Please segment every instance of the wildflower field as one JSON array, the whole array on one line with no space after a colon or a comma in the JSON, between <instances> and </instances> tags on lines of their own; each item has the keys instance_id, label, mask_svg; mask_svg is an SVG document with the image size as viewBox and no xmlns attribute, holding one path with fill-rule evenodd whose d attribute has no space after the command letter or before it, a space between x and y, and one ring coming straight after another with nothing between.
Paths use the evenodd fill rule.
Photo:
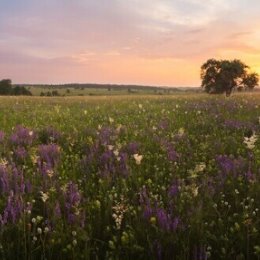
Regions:
<instances>
[{"instance_id":1,"label":"wildflower field","mask_svg":"<svg viewBox=\"0 0 260 260\"><path fill-rule=\"evenodd\" d=\"M187 260L224 259L249 260L260 259L260 126L260 94L237 95L229 97L199 95L158 96L50 98L0 97L0 259L6 260L41 259L170 259Z\"/></svg>"}]
</instances>

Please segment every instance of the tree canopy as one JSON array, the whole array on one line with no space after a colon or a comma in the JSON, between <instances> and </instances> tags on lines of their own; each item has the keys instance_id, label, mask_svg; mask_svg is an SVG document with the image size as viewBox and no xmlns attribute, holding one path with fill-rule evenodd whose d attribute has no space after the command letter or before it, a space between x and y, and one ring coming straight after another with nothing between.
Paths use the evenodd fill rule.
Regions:
<instances>
[{"instance_id":1,"label":"tree canopy","mask_svg":"<svg viewBox=\"0 0 260 260\"><path fill-rule=\"evenodd\" d=\"M258 85L259 77L257 73L249 73L249 67L241 61L236 59L234 60L224 60L208 59L201 67L201 74L202 86L207 93L226 93L226 95L230 95L232 91L236 88L241 89L239 90L246 89L252 89Z\"/></svg>"},{"instance_id":2,"label":"tree canopy","mask_svg":"<svg viewBox=\"0 0 260 260\"><path fill-rule=\"evenodd\" d=\"M0 95L32 95L32 94L29 90L22 86L12 86L12 81L9 79L4 79L0 81Z\"/></svg>"}]
</instances>

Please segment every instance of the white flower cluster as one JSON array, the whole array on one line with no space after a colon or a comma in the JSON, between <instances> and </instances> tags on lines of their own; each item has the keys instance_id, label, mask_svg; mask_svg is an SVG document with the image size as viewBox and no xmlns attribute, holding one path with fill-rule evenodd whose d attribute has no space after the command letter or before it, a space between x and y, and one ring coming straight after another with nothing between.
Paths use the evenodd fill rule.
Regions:
<instances>
[{"instance_id":1,"label":"white flower cluster","mask_svg":"<svg viewBox=\"0 0 260 260\"><path fill-rule=\"evenodd\" d=\"M43 193L45 192L40 191L40 195L43 202L45 203L49 197L48 193Z\"/></svg>"},{"instance_id":2,"label":"white flower cluster","mask_svg":"<svg viewBox=\"0 0 260 260\"><path fill-rule=\"evenodd\" d=\"M140 165L143 158L143 155L135 154L133 156L137 165Z\"/></svg>"},{"instance_id":3,"label":"white flower cluster","mask_svg":"<svg viewBox=\"0 0 260 260\"><path fill-rule=\"evenodd\" d=\"M121 227L122 222L124 215L124 214L127 210L127 206L125 205L123 197L121 197L121 202L117 202L115 206L112 207L113 211L113 212L112 216L115 222L117 230L118 228L118 231Z\"/></svg>"},{"instance_id":4,"label":"white flower cluster","mask_svg":"<svg viewBox=\"0 0 260 260\"><path fill-rule=\"evenodd\" d=\"M8 161L4 158L0 158L0 166L5 167L8 165Z\"/></svg>"},{"instance_id":5,"label":"white flower cluster","mask_svg":"<svg viewBox=\"0 0 260 260\"><path fill-rule=\"evenodd\" d=\"M256 134L255 133L250 137L244 137L244 143L246 144L247 148L251 150L255 148L255 144L258 138Z\"/></svg>"},{"instance_id":6,"label":"white flower cluster","mask_svg":"<svg viewBox=\"0 0 260 260\"><path fill-rule=\"evenodd\" d=\"M178 131L178 135L181 136L183 136L185 132L185 130L182 126Z\"/></svg>"},{"instance_id":7,"label":"white flower cluster","mask_svg":"<svg viewBox=\"0 0 260 260\"><path fill-rule=\"evenodd\" d=\"M203 172L206 168L206 164L204 162L200 162L202 163L197 164L193 170L189 170L190 178L197 178L199 173Z\"/></svg>"}]
</instances>

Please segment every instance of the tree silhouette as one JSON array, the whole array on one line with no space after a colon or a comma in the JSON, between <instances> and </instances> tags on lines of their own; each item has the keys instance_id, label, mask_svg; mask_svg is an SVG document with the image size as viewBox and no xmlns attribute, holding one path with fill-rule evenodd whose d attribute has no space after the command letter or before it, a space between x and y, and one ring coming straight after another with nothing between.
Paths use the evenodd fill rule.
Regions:
<instances>
[{"instance_id":1,"label":"tree silhouette","mask_svg":"<svg viewBox=\"0 0 260 260\"><path fill-rule=\"evenodd\" d=\"M209 59L201 67L201 72L202 86L207 93L216 93L214 94L222 93L226 93L227 96L231 94L232 90L236 88L240 89L253 89L258 83L259 77L258 79L258 74L254 73L249 73L248 71L249 67L241 61L236 59L231 61L227 60L223 60Z\"/></svg>"}]
</instances>

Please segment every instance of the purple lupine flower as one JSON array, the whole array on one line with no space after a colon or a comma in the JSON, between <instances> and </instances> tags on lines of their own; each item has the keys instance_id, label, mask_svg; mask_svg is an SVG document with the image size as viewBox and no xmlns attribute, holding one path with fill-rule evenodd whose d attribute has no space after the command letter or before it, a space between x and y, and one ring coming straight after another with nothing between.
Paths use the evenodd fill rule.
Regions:
<instances>
[{"instance_id":1,"label":"purple lupine flower","mask_svg":"<svg viewBox=\"0 0 260 260\"><path fill-rule=\"evenodd\" d=\"M120 153L119 158L120 158L119 165L119 172L123 175L121 176L127 177L129 172L128 169L127 162L128 158L127 153Z\"/></svg>"},{"instance_id":2,"label":"purple lupine flower","mask_svg":"<svg viewBox=\"0 0 260 260\"><path fill-rule=\"evenodd\" d=\"M4 210L4 212L2 218L3 223L6 224L9 222L10 222L13 224L17 222L20 216L23 211L23 205L21 196L15 196L13 191L10 191L7 201L7 204Z\"/></svg>"},{"instance_id":3,"label":"purple lupine flower","mask_svg":"<svg viewBox=\"0 0 260 260\"><path fill-rule=\"evenodd\" d=\"M44 162L48 167L53 168L57 165L60 157L60 148L58 145L54 144L50 144L46 145L40 145L38 149L39 156L38 165L43 166Z\"/></svg>"},{"instance_id":4,"label":"purple lupine flower","mask_svg":"<svg viewBox=\"0 0 260 260\"><path fill-rule=\"evenodd\" d=\"M179 184L180 183L176 182L174 183L169 187L168 191L168 195L171 197L172 197L176 196L179 192Z\"/></svg>"},{"instance_id":5,"label":"purple lupine flower","mask_svg":"<svg viewBox=\"0 0 260 260\"><path fill-rule=\"evenodd\" d=\"M60 218L61 216L61 210L59 202L56 202L54 210L54 213L57 218Z\"/></svg>"},{"instance_id":6,"label":"purple lupine flower","mask_svg":"<svg viewBox=\"0 0 260 260\"><path fill-rule=\"evenodd\" d=\"M0 165L0 193L1 195L8 192L9 190L9 181L8 177L9 175L5 166Z\"/></svg>"},{"instance_id":7,"label":"purple lupine flower","mask_svg":"<svg viewBox=\"0 0 260 260\"><path fill-rule=\"evenodd\" d=\"M26 149L24 147L20 146L18 146L14 151L14 156L19 160L23 160L27 157L28 153Z\"/></svg>"},{"instance_id":8,"label":"purple lupine flower","mask_svg":"<svg viewBox=\"0 0 260 260\"><path fill-rule=\"evenodd\" d=\"M170 146L169 148L168 146L167 152L167 156L169 161L177 161L177 160L179 157L178 153L176 152L172 146Z\"/></svg>"},{"instance_id":9,"label":"purple lupine flower","mask_svg":"<svg viewBox=\"0 0 260 260\"><path fill-rule=\"evenodd\" d=\"M250 169L245 173L245 177L247 181L252 182L255 180L255 176Z\"/></svg>"},{"instance_id":10,"label":"purple lupine flower","mask_svg":"<svg viewBox=\"0 0 260 260\"><path fill-rule=\"evenodd\" d=\"M31 193L32 191L32 185L30 181L31 180L26 180L25 185L25 190L27 193Z\"/></svg>"},{"instance_id":11,"label":"purple lupine flower","mask_svg":"<svg viewBox=\"0 0 260 260\"><path fill-rule=\"evenodd\" d=\"M15 167L13 167L10 182L11 189L13 190L14 194L21 194L25 193L25 186L23 173Z\"/></svg>"},{"instance_id":12,"label":"purple lupine flower","mask_svg":"<svg viewBox=\"0 0 260 260\"><path fill-rule=\"evenodd\" d=\"M67 188L64 195L65 197L65 210L66 216L68 223L72 225L78 223L84 226L84 222L85 218L84 212L81 210L80 206L81 200L82 202L82 197L78 189L78 185L72 182L69 182L67 186Z\"/></svg>"},{"instance_id":13,"label":"purple lupine flower","mask_svg":"<svg viewBox=\"0 0 260 260\"><path fill-rule=\"evenodd\" d=\"M113 132L112 128L107 127L103 127L100 131L99 135L98 137L101 143L101 144L106 145L110 144L111 142L111 138L113 134Z\"/></svg>"},{"instance_id":14,"label":"purple lupine flower","mask_svg":"<svg viewBox=\"0 0 260 260\"><path fill-rule=\"evenodd\" d=\"M245 168L246 164L245 160L242 158L237 158L239 159L232 158L226 155L220 155L216 157L216 160L223 176L226 176L230 174L233 174L233 177L236 177L242 173Z\"/></svg>"},{"instance_id":15,"label":"purple lupine flower","mask_svg":"<svg viewBox=\"0 0 260 260\"><path fill-rule=\"evenodd\" d=\"M0 143L2 143L4 141L5 135L3 131L0 131Z\"/></svg>"},{"instance_id":16,"label":"purple lupine flower","mask_svg":"<svg viewBox=\"0 0 260 260\"><path fill-rule=\"evenodd\" d=\"M14 133L11 135L10 140L12 144L17 145L24 146L32 144L33 141L35 137L35 133L29 129L24 127L20 125L18 125L15 129Z\"/></svg>"},{"instance_id":17,"label":"purple lupine flower","mask_svg":"<svg viewBox=\"0 0 260 260\"><path fill-rule=\"evenodd\" d=\"M179 217L175 217L172 221L171 224L171 228L172 230L176 230L178 227L180 223L180 218Z\"/></svg>"},{"instance_id":18,"label":"purple lupine flower","mask_svg":"<svg viewBox=\"0 0 260 260\"><path fill-rule=\"evenodd\" d=\"M253 124L249 122L245 122L234 120L225 120L224 125L224 126L228 128L240 130L241 129L245 129L243 130L247 129L256 130L256 126Z\"/></svg>"},{"instance_id":19,"label":"purple lupine flower","mask_svg":"<svg viewBox=\"0 0 260 260\"><path fill-rule=\"evenodd\" d=\"M139 143L135 142L131 142L122 149L123 150L127 152L132 155L138 153L140 147Z\"/></svg>"},{"instance_id":20,"label":"purple lupine flower","mask_svg":"<svg viewBox=\"0 0 260 260\"><path fill-rule=\"evenodd\" d=\"M156 208L155 211L156 218L158 223L159 227L164 230L169 231L171 227L170 224L170 217L167 213L163 208Z\"/></svg>"},{"instance_id":21,"label":"purple lupine flower","mask_svg":"<svg viewBox=\"0 0 260 260\"><path fill-rule=\"evenodd\" d=\"M150 200L148 196L146 188L144 188L140 193L140 200L139 198L140 203L143 208L143 214L144 218L149 220L152 215L153 215L153 209L152 209Z\"/></svg>"},{"instance_id":22,"label":"purple lupine flower","mask_svg":"<svg viewBox=\"0 0 260 260\"><path fill-rule=\"evenodd\" d=\"M166 149L167 155L169 161L173 161L173 162L178 160L180 156L176 151L172 143L167 140L161 140L161 142L160 142L163 148L164 147Z\"/></svg>"},{"instance_id":23,"label":"purple lupine flower","mask_svg":"<svg viewBox=\"0 0 260 260\"><path fill-rule=\"evenodd\" d=\"M143 217L149 221L150 221L151 217L156 217L157 223L160 228L165 231L174 231L179 227L180 221L179 217L175 216L174 215L173 217L172 210L162 208L157 206L157 202L153 207L150 200L147 194L146 188L144 188L140 193L140 203L143 209Z\"/></svg>"},{"instance_id":24,"label":"purple lupine flower","mask_svg":"<svg viewBox=\"0 0 260 260\"><path fill-rule=\"evenodd\" d=\"M161 120L158 125L158 128L164 130L166 130L169 126L169 122L165 119L163 120Z\"/></svg>"}]
</instances>

